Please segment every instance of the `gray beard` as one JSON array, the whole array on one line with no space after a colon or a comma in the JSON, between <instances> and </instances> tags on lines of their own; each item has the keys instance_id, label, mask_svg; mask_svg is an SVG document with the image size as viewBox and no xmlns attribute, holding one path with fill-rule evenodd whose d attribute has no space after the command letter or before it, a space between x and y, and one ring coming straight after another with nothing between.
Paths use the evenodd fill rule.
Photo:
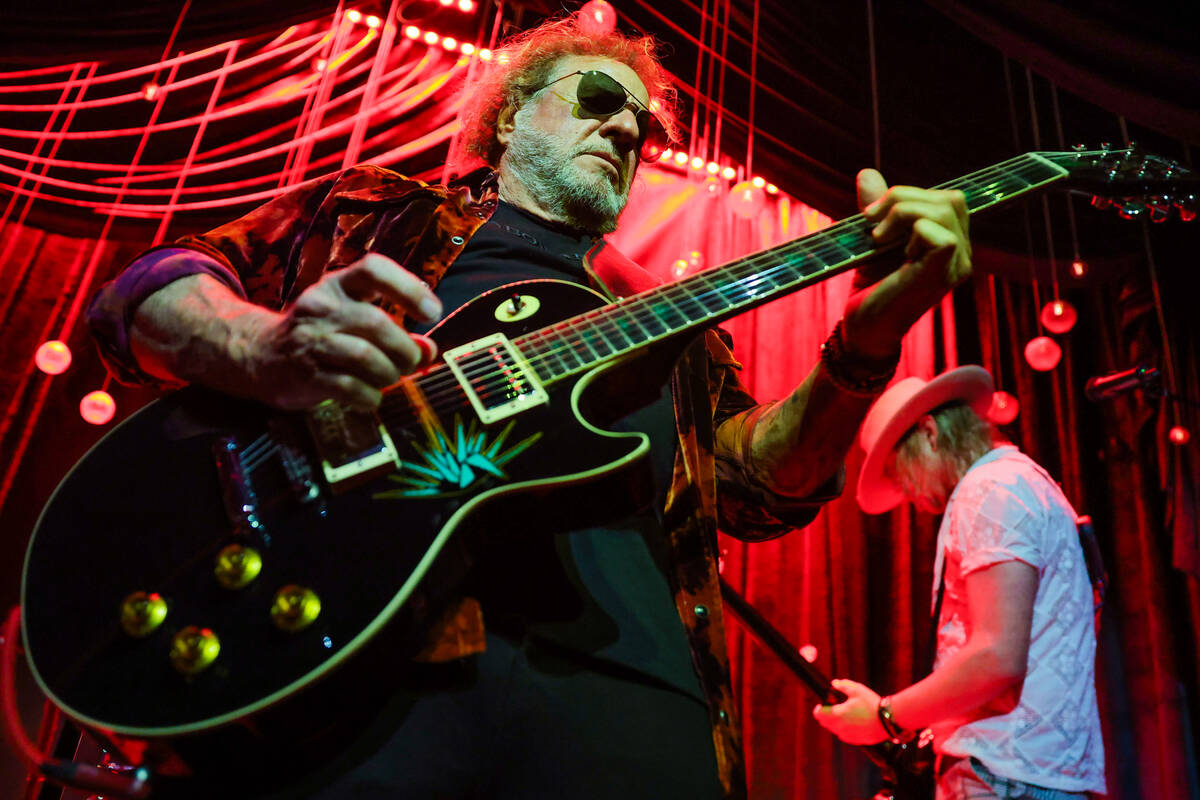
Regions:
<instances>
[{"instance_id":1,"label":"gray beard","mask_svg":"<svg viewBox=\"0 0 1200 800\"><path fill-rule=\"evenodd\" d=\"M619 190L607 175L591 175L584 172L575 161L575 156L588 150L570 152L560 140L533 127L519 125L505 152L509 170L517 181L549 212L573 227L593 233L606 234L616 230L618 217L626 205L628 194L628 176L623 176Z\"/></svg>"}]
</instances>

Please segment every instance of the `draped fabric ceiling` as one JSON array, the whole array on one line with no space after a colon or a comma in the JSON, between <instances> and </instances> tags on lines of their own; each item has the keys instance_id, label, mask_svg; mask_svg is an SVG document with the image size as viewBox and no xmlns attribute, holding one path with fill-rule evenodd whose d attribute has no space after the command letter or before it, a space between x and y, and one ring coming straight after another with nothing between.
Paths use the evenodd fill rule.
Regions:
<instances>
[{"instance_id":1,"label":"draped fabric ceiling","mask_svg":"<svg viewBox=\"0 0 1200 800\"><path fill-rule=\"evenodd\" d=\"M379 161L436 180L455 127L451 88L481 61L394 31L393 47L361 23L326 37L342 6L306 0L286 4L209 2L189 7L171 54L182 60L106 84L74 84L68 102L130 94L121 104L60 108L55 131L132 129L128 136L39 136L52 112L18 112L17 104L60 104L64 86L25 93L10 87L106 75L159 62L183 3L150 1L132 9L84 6L5 11L0 38L0 203L0 321L6 336L1 358L0 597L15 602L21 552L38 510L65 469L103 432L80 421L78 397L106 384L77 321L83 298L143 246L228 219L276 187L359 160ZM691 153L744 168L751 71L757 76L753 171L782 188L752 221L733 216L724 198L730 181L669 164L645 167L615 244L667 280L814 230L853 211L853 172L876 161L873 102L878 100L879 165L894 182L934 183L1004 159L1021 150L1133 138L1186 164L1200 136L1200 72L1191 27L1172 10L1093 2L1085 14L1056 3L992 2L858 5L762 0L757 63L750 62L755 6L740 0L728 9L704 0L616 0L624 25L651 31L670 44L666 65L679 77ZM972 220L979 276L909 335L900 374L928 375L957 363L985 363L1023 406L1007 433L1059 478L1076 507L1093 515L1112 576L1098 665L1111 797L1199 798L1190 734L1197 721L1200 532L1197 528L1196 412L1135 394L1095 407L1081 400L1085 378L1144 360L1163 365L1175 392L1200 399L1195 316L1186 309L1197 230L1175 220L1149 228L1085 206L1055 198ZM723 539L725 572L796 644L813 643L822 669L891 691L919 677L928 645L933 521L904 512L865 519L848 496L830 505L807 530L753 548ZM777 661L731 626L754 798L851 798L870 794L873 776L861 754L837 744L807 717L812 700ZM748 382L762 400L782 396L807 372L849 289L836 279L729 322ZM1046 375L1029 370L1020 351L1039 330L1038 307L1056 290L1079 308L1080 324L1062 337L1063 363ZM492 7L462 15L432 2L402 3L405 23L484 45L491 36ZM77 358L67 374L49 379L29 366L36 344L61 334ZM504 26L527 27L551 8L508 3ZM121 418L152 396L146 391L110 386ZM728 57L722 93L719 67L702 58L697 96L697 37ZM1192 444L1170 448L1165 431L1178 421L1192 428ZM144 83L170 84L193 78L196 85L142 98ZM701 113L723 99L719 155L715 115L690 112L695 97ZM0 757L0 786L16 785L16 766ZM188 121L141 139L154 114L155 122ZM1090 269L1080 278L1065 269L1078 253ZM721 15L715 39L701 10ZM853 482L860 455L854 452L847 467ZM257 58L251 69L221 70Z\"/></svg>"}]
</instances>

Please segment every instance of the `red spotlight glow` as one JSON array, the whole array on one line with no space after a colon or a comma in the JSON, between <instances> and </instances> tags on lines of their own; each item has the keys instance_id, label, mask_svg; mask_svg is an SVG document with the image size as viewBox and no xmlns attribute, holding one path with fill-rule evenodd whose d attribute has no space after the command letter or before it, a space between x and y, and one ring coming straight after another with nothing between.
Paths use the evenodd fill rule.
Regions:
<instances>
[{"instance_id":1,"label":"red spotlight glow","mask_svg":"<svg viewBox=\"0 0 1200 800\"><path fill-rule=\"evenodd\" d=\"M1024 348L1024 355L1027 362L1033 369L1044 372L1054 369L1061 359L1062 352L1060 347L1052 338L1045 336L1039 336L1030 340Z\"/></svg>"},{"instance_id":2,"label":"red spotlight glow","mask_svg":"<svg viewBox=\"0 0 1200 800\"><path fill-rule=\"evenodd\" d=\"M752 181L742 181L731 187L727 200L728 206L734 214L743 219L753 219L762 211L766 203L766 196L762 188L754 185Z\"/></svg>"},{"instance_id":3,"label":"red spotlight glow","mask_svg":"<svg viewBox=\"0 0 1200 800\"><path fill-rule=\"evenodd\" d=\"M987 414L988 418L997 425L1005 425L1011 423L1018 416L1020 408L1019 401L1012 395L1002 390L998 390L993 393L991 405Z\"/></svg>"},{"instance_id":4,"label":"red spotlight glow","mask_svg":"<svg viewBox=\"0 0 1200 800\"><path fill-rule=\"evenodd\" d=\"M1052 333L1061 334L1071 330L1077 320L1077 313L1070 303L1059 298L1046 304L1041 311L1040 317L1043 324Z\"/></svg>"},{"instance_id":5,"label":"red spotlight glow","mask_svg":"<svg viewBox=\"0 0 1200 800\"><path fill-rule=\"evenodd\" d=\"M590 0L579 9L578 14L579 23L584 32L596 36L602 36L612 33L616 26L616 12L612 5L604 0Z\"/></svg>"},{"instance_id":6,"label":"red spotlight glow","mask_svg":"<svg viewBox=\"0 0 1200 800\"><path fill-rule=\"evenodd\" d=\"M1190 432L1185 426L1176 425L1171 428L1168 433L1168 438L1171 443L1176 446L1182 446L1187 444L1190 440Z\"/></svg>"},{"instance_id":7,"label":"red spotlight glow","mask_svg":"<svg viewBox=\"0 0 1200 800\"><path fill-rule=\"evenodd\" d=\"M42 372L52 375L57 375L67 371L72 361L72 355L70 349L64 342L57 340L49 340L39 346L35 355L35 364Z\"/></svg>"},{"instance_id":8,"label":"red spotlight glow","mask_svg":"<svg viewBox=\"0 0 1200 800\"><path fill-rule=\"evenodd\" d=\"M82 418L87 422L94 425L103 425L110 421L115 414L115 402L109 394L102 390L96 390L85 395L80 402L79 408Z\"/></svg>"}]
</instances>

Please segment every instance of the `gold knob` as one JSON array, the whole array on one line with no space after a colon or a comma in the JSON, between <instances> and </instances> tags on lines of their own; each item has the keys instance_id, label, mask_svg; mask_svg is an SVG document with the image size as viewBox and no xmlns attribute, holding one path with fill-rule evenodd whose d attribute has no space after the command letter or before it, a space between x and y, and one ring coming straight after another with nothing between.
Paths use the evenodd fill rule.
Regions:
<instances>
[{"instance_id":1,"label":"gold knob","mask_svg":"<svg viewBox=\"0 0 1200 800\"><path fill-rule=\"evenodd\" d=\"M208 668L218 657L221 645L215 633L209 629L196 626L188 626L177 632L173 639L169 657L172 665L179 673L186 675L194 675Z\"/></svg>"},{"instance_id":2,"label":"gold knob","mask_svg":"<svg viewBox=\"0 0 1200 800\"><path fill-rule=\"evenodd\" d=\"M157 630L167 615L168 610L166 601L160 594L138 591L130 594L122 602L120 612L120 625L130 637L143 638Z\"/></svg>"},{"instance_id":3,"label":"gold knob","mask_svg":"<svg viewBox=\"0 0 1200 800\"><path fill-rule=\"evenodd\" d=\"M280 589L275 595L270 614L272 622L282 630L290 632L300 631L316 620L321 610L321 602L318 596L310 589L296 585L287 585Z\"/></svg>"},{"instance_id":4,"label":"gold knob","mask_svg":"<svg viewBox=\"0 0 1200 800\"><path fill-rule=\"evenodd\" d=\"M227 589L240 589L252 582L262 570L262 558L256 550L236 544L231 544L222 549L217 555L214 570L218 584Z\"/></svg>"}]
</instances>

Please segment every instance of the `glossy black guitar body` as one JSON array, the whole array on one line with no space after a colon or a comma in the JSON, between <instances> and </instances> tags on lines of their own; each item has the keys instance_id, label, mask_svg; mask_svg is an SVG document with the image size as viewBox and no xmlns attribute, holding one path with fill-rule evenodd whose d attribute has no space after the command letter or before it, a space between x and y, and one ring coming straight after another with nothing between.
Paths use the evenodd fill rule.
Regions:
<instances>
[{"instance_id":1,"label":"glossy black guitar body","mask_svg":"<svg viewBox=\"0 0 1200 800\"><path fill-rule=\"evenodd\" d=\"M447 442L439 453L411 408L388 427L406 470L389 469L348 490L333 492L314 469L312 498L290 481L278 452L255 462L255 454L282 436L279 417L256 405L196 390L183 391L149 405L100 441L61 483L38 523L28 551L23 583L24 633L29 658L41 687L70 717L128 752L140 749L127 740L151 740L150 751L125 755L156 762L162 775L200 773L188 791L220 791L225 779L245 781L236 766L317 757L326 744L315 727L386 690L388 672L410 657L448 591L472 564L482 516L490 535L540 535L564 520L617 512L613 498L632 494L595 484L619 480L641 460L646 440L639 434L604 434L580 422L574 410L596 371L553 388L546 403L487 426L458 417L439 420ZM602 304L602 297L572 284L541 281L516 285L540 311L506 326L509 336L541 327ZM513 295L508 289L482 295L444 321L432 334L443 349L498 329L497 312ZM168 657L175 634L193 624L218 636L221 650L212 665L193 675L180 674ZM287 633L271 621L274 593L288 584L310 589L321 600L317 619L301 630ZM124 599L138 591L162 595L169 610L161 627L141 639L127 634L119 620ZM213 575L218 552L234 543L261 554L262 570L245 588L225 589ZM228 511L231 476L213 454L233 447L245 455L239 467L256 466L245 478L254 512L241 519ZM317 459L302 447L308 464Z\"/></svg>"}]
</instances>

